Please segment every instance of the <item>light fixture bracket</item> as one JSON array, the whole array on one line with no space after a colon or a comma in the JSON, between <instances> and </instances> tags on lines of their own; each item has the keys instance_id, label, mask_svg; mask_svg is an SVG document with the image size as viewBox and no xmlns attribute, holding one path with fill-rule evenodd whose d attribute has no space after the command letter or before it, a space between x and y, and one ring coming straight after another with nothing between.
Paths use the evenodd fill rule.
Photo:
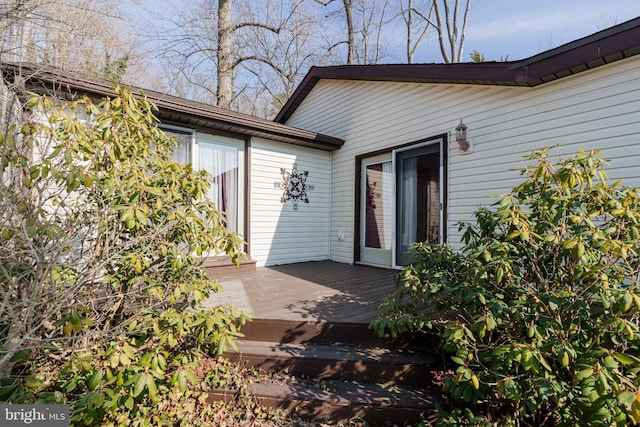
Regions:
<instances>
[{"instance_id":1,"label":"light fixture bracket","mask_svg":"<svg viewBox=\"0 0 640 427\"><path fill-rule=\"evenodd\" d=\"M456 140L459 145L460 150L464 153L471 151L471 145L467 138L467 127L460 118L460 123L456 126L455 130L456 136Z\"/></svg>"}]
</instances>

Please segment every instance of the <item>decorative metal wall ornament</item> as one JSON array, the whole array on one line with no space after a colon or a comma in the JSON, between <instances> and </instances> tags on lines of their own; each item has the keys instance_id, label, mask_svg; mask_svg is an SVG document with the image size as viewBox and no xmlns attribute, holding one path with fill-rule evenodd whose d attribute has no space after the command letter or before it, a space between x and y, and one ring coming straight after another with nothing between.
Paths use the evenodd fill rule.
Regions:
<instances>
[{"instance_id":1,"label":"decorative metal wall ornament","mask_svg":"<svg viewBox=\"0 0 640 427\"><path fill-rule=\"evenodd\" d=\"M280 168L283 180L281 183L277 182L275 184L276 188L280 188L284 190L283 194L280 201L284 203L288 200L292 200L294 209L298 210L298 202L301 201L305 203L309 203L307 192L309 190L313 190L313 186L307 184L306 180L309 174L309 171L298 171L297 167L297 163L294 163L293 168L290 173L284 168Z\"/></svg>"}]
</instances>

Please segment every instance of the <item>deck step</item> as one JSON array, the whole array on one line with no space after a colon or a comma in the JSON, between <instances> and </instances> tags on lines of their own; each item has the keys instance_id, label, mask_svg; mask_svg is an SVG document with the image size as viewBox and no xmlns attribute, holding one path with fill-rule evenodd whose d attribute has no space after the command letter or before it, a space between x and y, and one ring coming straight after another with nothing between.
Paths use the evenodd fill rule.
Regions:
<instances>
[{"instance_id":1,"label":"deck step","mask_svg":"<svg viewBox=\"0 0 640 427\"><path fill-rule=\"evenodd\" d=\"M321 387L307 381L297 381L291 384L286 384L270 381L251 384L250 389L252 396L260 405L280 409L290 414L294 413L301 418L319 421L329 421L333 423L347 423L356 418L378 425L392 422L396 425L420 421L420 414L432 411L437 401L433 396L438 394L424 387L400 386L385 386L377 384L366 384L354 382L337 382L333 381L323 382ZM210 401L222 400L232 402L235 391L219 389L208 392Z\"/></svg>"},{"instance_id":2,"label":"deck step","mask_svg":"<svg viewBox=\"0 0 640 427\"><path fill-rule=\"evenodd\" d=\"M364 323L349 323L310 321L302 321L271 319L254 319L243 326L242 331L245 340L284 343L307 343L333 345L368 346L392 348L432 349L437 347L437 337L431 334L423 333L404 334L397 337L386 335L381 337Z\"/></svg>"},{"instance_id":3,"label":"deck step","mask_svg":"<svg viewBox=\"0 0 640 427\"><path fill-rule=\"evenodd\" d=\"M436 359L432 353L377 347L357 347L345 345L305 344L286 344L258 341L240 340L238 344L238 351L223 354L232 361L259 368L265 371L277 370L286 372L292 375L325 379L394 384L425 384L430 382Z\"/></svg>"},{"instance_id":4,"label":"deck step","mask_svg":"<svg viewBox=\"0 0 640 427\"><path fill-rule=\"evenodd\" d=\"M434 402L438 402L441 396L435 384L442 369L442 358L434 352L438 347L432 336L411 334L401 338L379 337L366 324L255 319L242 328L243 338L237 341L238 351L228 351L222 355L236 363L266 371L285 372L291 380L285 382L258 382L250 385L250 393L261 405L294 413L302 419L318 422L346 423L355 417L363 420L370 425L382 425L389 422L399 425L418 422L421 413L433 414ZM233 401L237 391L223 389L210 391L210 400Z\"/></svg>"},{"instance_id":5,"label":"deck step","mask_svg":"<svg viewBox=\"0 0 640 427\"><path fill-rule=\"evenodd\" d=\"M209 277L215 277L224 274L239 272L247 272L256 270L256 261L252 259L239 259L239 266L236 266L232 261L230 256L222 255L217 256L211 256L204 259L202 267L204 268Z\"/></svg>"}]
</instances>

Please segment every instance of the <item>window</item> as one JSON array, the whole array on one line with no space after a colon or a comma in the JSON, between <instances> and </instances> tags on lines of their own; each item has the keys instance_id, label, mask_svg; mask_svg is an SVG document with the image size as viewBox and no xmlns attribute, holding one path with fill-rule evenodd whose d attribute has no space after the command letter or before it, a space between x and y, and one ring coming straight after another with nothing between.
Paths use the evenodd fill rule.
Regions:
<instances>
[{"instance_id":1,"label":"window","mask_svg":"<svg viewBox=\"0 0 640 427\"><path fill-rule=\"evenodd\" d=\"M161 129L170 136L176 137L179 144L175 149L173 155L174 159L183 164L191 163L199 170L206 170L214 179L208 193L208 197L216 204L217 208L225 213L226 226L231 231L243 234L244 228L244 152L245 140L216 135L197 133L189 129L178 128L162 125Z\"/></svg>"},{"instance_id":2,"label":"window","mask_svg":"<svg viewBox=\"0 0 640 427\"><path fill-rule=\"evenodd\" d=\"M229 145L206 141L198 141L199 155L199 164L197 168L207 170L213 177L213 182L208 192L208 198L215 202L219 210L225 212L226 226L230 231L238 232L239 225L238 221L239 199L239 147L233 145Z\"/></svg>"},{"instance_id":3,"label":"window","mask_svg":"<svg viewBox=\"0 0 640 427\"><path fill-rule=\"evenodd\" d=\"M170 128L163 126L159 127L169 136L176 138L179 145L174 149L173 158L178 162L184 164L192 163L192 154L191 156L192 149L193 131L175 128Z\"/></svg>"}]
</instances>

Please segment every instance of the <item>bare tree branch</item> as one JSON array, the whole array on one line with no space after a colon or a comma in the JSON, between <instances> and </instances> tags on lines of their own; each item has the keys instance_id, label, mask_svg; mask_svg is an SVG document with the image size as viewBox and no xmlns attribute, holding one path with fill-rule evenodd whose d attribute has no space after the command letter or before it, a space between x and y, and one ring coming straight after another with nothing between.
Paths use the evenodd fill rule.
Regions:
<instances>
[{"instance_id":1,"label":"bare tree branch","mask_svg":"<svg viewBox=\"0 0 640 427\"><path fill-rule=\"evenodd\" d=\"M463 18L462 27L459 27L460 4L460 0L455 0L453 13L452 15L449 0L443 0L444 14L443 18L439 0L434 0L433 5L437 24L435 28L437 29L440 48L445 63L460 62L462 56L464 39L470 6L470 0L466 0Z\"/></svg>"}]
</instances>

